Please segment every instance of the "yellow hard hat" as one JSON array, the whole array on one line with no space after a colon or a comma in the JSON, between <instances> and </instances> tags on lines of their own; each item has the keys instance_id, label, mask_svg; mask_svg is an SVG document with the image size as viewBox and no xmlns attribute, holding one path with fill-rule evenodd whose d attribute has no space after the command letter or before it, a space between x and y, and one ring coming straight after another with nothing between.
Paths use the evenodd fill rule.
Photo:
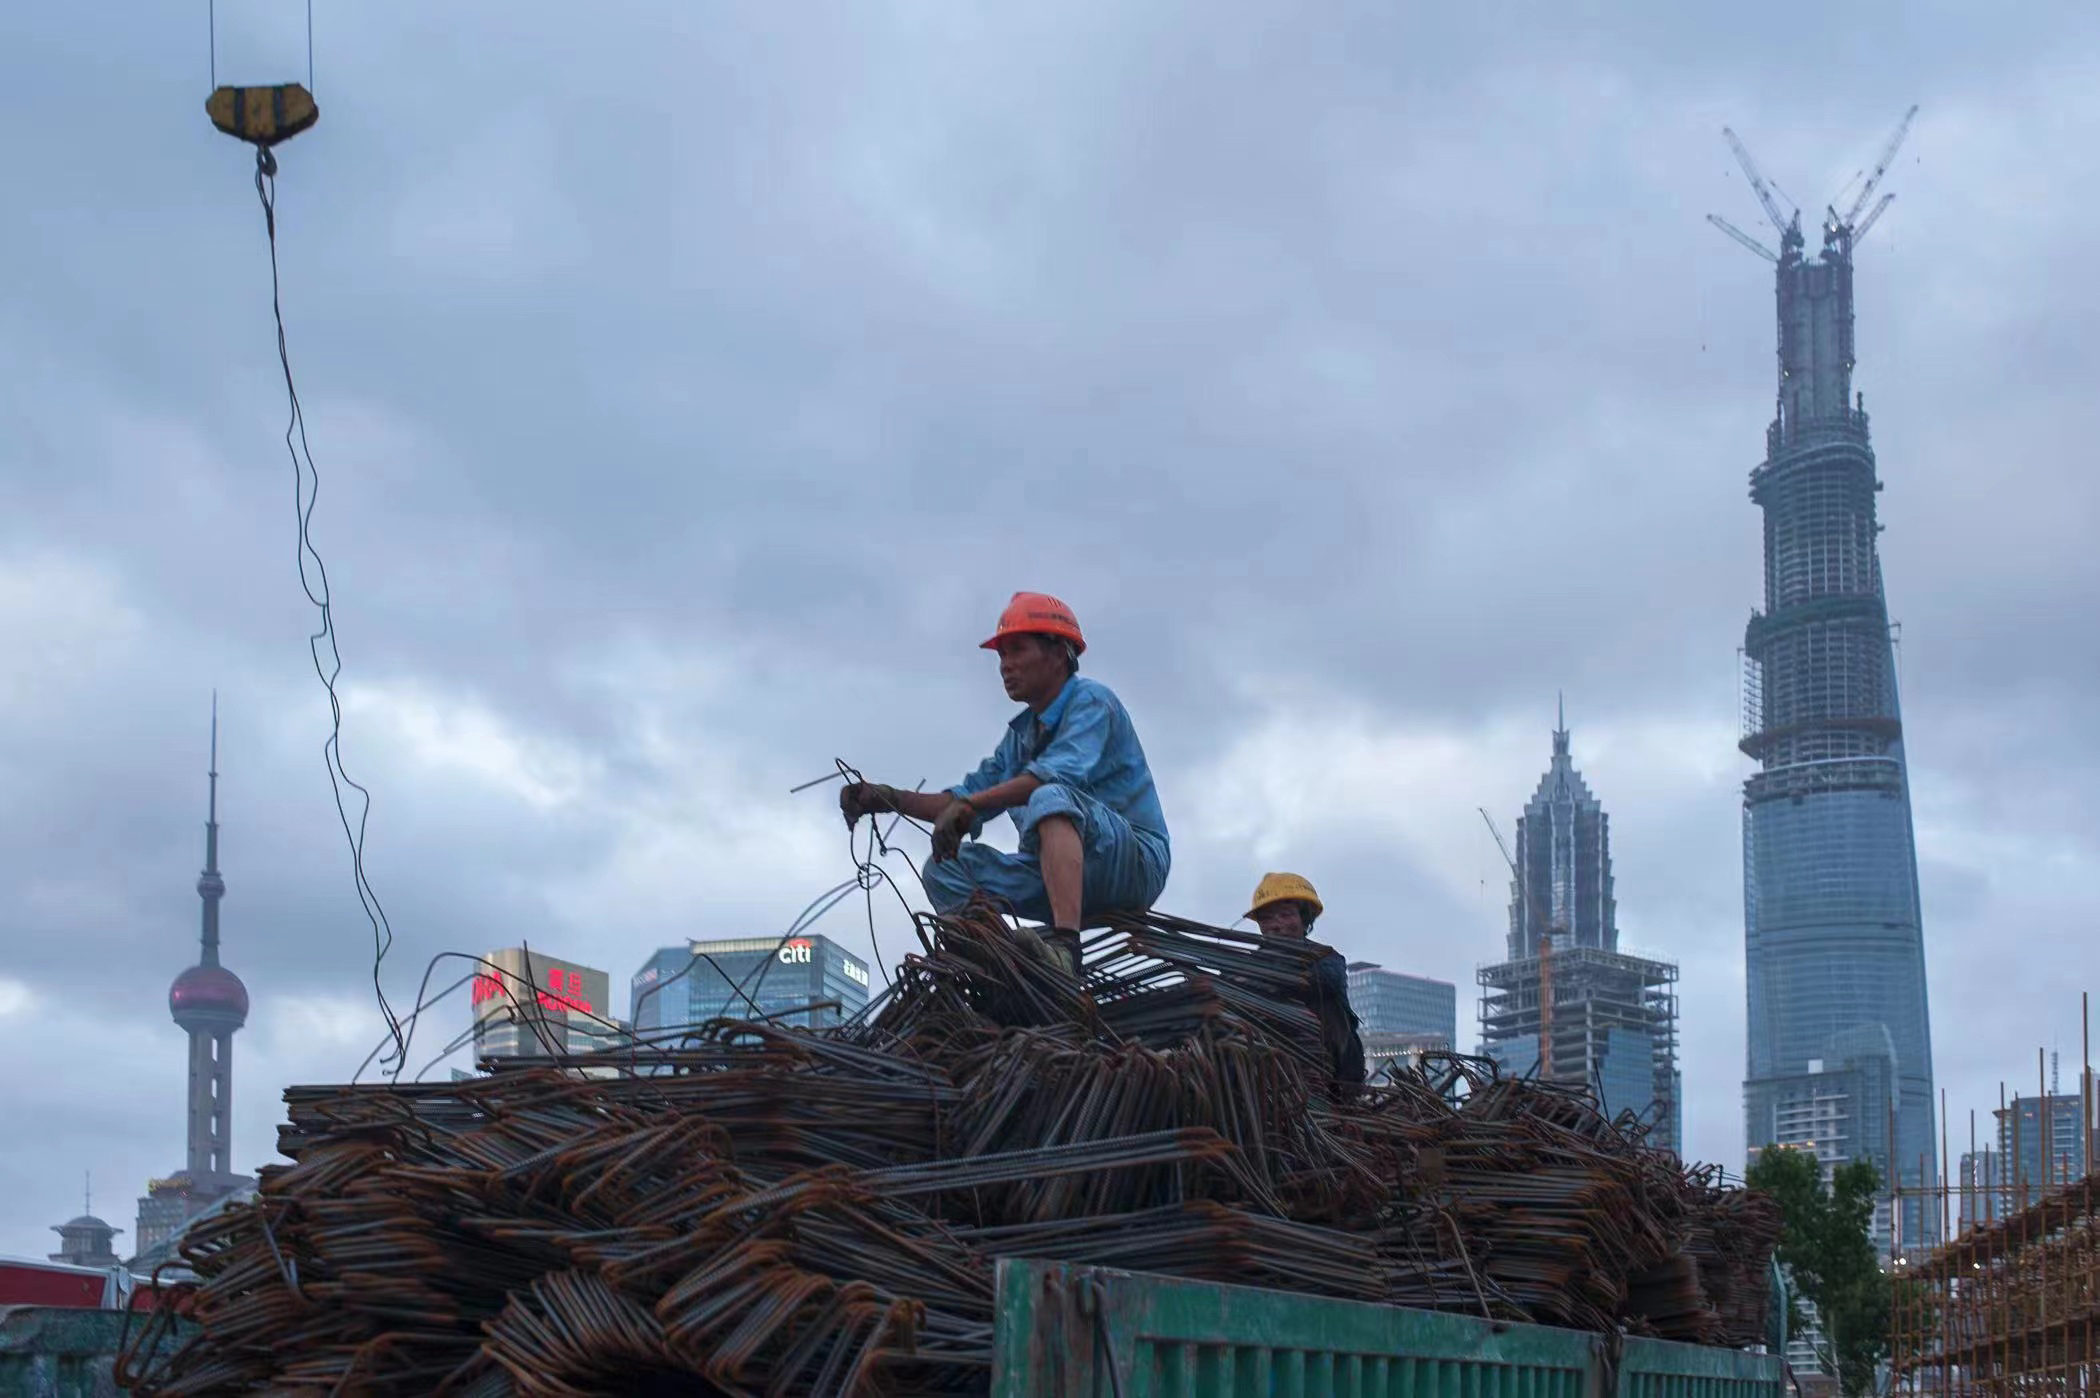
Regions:
<instances>
[{"instance_id":1,"label":"yellow hard hat","mask_svg":"<svg viewBox=\"0 0 2100 1398\"><path fill-rule=\"evenodd\" d=\"M1277 902L1296 901L1309 905L1312 917L1319 917L1325 910L1312 884L1300 875L1282 872L1270 872L1261 879L1253 895L1252 904L1245 917L1252 918L1264 908Z\"/></svg>"}]
</instances>

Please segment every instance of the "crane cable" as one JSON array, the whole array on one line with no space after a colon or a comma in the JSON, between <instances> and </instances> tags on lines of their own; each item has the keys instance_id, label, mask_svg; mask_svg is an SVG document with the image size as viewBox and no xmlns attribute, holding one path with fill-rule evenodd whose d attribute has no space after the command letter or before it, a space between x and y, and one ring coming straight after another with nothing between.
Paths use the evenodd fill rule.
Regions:
<instances>
[{"instance_id":1,"label":"crane cable","mask_svg":"<svg viewBox=\"0 0 2100 1398\"><path fill-rule=\"evenodd\" d=\"M272 306L278 356L290 412L284 439L294 470L297 541L295 555L302 591L321 616L318 629L309 636L309 656L328 696L331 726L322 750L338 818L350 850L355 888L373 934L372 984L393 1048L381 1065L397 1074L406 1063L408 1037L383 988L382 967L393 940L392 927L365 868L365 838L372 806L371 792L348 774L341 756L343 706L336 686L343 664L333 623L332 595L324 562L312 540L310 527L321 480L313 461L288 347L277 240L276 177L279 168L272 147L314 126L320 114L309 87L293 82L263 88L217 85L215 3L210 8L213 91L204 105L217 129L256 148L254 186L264 217L270 268ZM353 824L343 788L355 791L363 804ZM312 78L312 0L308 0L308 78Z\"/></svg>"},{"instance_id":2,"label":"crane cable","mask_svg":"<svg viewBox=\"0 0 2100 1398\"><path fill-rule=\"evenodd\" d=\"M312 459L299 396L289 354L283 311L277 241L276 188L277 161L268 144L257 144L254 184L264 216L269 253L273 315L278 354L290 411L284 440L294 469L297 528L296 559L302 590L320 615L319 629L309 635L309 651L315 670L328 696L332 729L322 748L336 810L350 849L355 887L374 936L373 986L395 1050L384 1061L398 1068L405 1059L407 1045L403 1027L386 997L381 976L383 962L393 940L390 922L365 870L364 843L372 802L370 791L348 774L341 757L342 705L336 684L343 666L332 618L332 598L325 563L312 541L310 527L321 480ZM362 805L354 827L342 792L346 786L359 795Z\"/></svg>"}]
</instances>

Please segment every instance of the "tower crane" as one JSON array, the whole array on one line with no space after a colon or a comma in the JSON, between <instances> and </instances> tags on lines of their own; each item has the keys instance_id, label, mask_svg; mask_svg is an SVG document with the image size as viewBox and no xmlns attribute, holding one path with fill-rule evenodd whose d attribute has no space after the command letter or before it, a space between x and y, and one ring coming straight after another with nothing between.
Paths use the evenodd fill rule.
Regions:
<instances>
[{"instance_id":1,"label":"tower crane","mask_svg":"<svg viewBox=\"0 0 2100 1398\"><path fill-rule=\"evenodd\" d=\"M1870 212L1854 228L1852 236L1852 244L1856 247L1885 210L1897 197L1891 192L1883 195Z\"/></svg>"},{"instance_id":2,"label":"tower crane","mask_svg":"<svg viewBox=\"0 0 2100 1398\"><path fill-rule=\"evenodd\" d=\"M1920 107L1913 105L1904 115L1890 139L1885 145L1858 196L1841 221L1843 225L1854 229L1853 237L1855 242L1886 206L1892 196L1885 197L1862 224L1859 217L1887 173L1906 138Z\"/></svg>"},{"instance_id":3,"label":"tower crane","mask_svg":"<svg viewBox=\"0 0 2100 1398\"><path fill-rule=\"evenodd\" d=\"M1552 961L1554 936L1557 929L1553 919L1543 909L1489 813L1483 808L1477 808L1518 886L1528 897L1534 920L1540 929L1538 948L1540 967L1540 992L1539 1068L1541 1076L1548 1080L1554 1079L1553 1044L1553 990Z\"/></svg>"},{"instance_id":4,"label":"tower crane","mask_svg":"<svg viewBox=\"0 0 2100 1398\"><path fill-rule=\"evenodd\" d=\"M1780 256L1751 235L1716 214L1707 214L1707 221L1753 252L1765 259L1776 264L1780 261Z\"/></svg>"},{"instance_id":5,"label":"tower crane","mask_svg":"<svg viewBox=\"0 0 2100 1398\"><path fill-rule=\"evenodd\" d=\"M1789 213L1783 213L1772 188L1761 174L1744 144L1731 128L1724 127L1722 133L1772 225L1782 236L1783 245L1788 241L1799 242L1800 236L1798 208Z\"/></svg>"}]
</instances>

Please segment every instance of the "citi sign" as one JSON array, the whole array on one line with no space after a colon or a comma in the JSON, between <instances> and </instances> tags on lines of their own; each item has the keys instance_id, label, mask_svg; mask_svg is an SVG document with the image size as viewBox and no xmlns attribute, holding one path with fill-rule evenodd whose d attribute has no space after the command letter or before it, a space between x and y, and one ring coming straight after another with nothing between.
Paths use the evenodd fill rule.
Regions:
<instances>
[{"instance_id":1,"label":"citi sign","mask_svg":"<svg viewBox=\"0 0 2100 1398\"><path fill-rule=\"evenodd\" d=\"M812 947L810 942L804 939L796 939L783 944L778 953L778 960L784 964L809 964L812 960Z\"/></svg>"}]
</instances>

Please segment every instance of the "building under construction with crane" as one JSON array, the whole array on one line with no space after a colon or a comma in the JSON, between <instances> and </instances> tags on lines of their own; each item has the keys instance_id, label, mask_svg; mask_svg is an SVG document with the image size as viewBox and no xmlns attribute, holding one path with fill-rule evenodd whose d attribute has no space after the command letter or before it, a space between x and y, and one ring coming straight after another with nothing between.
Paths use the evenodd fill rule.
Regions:
<instances>
[{"instance_id":1,"label":"building under construction with crane","mask_svg":"<svg viewBox=\"0 0 2100 1398\"><path fill-rule=\"evenodd\" d=\"M1652 1123L1649 1144L1681 1152L1681 1075L1677 1066L1676 965L1628 954L1619 945L1607 815L1573 764L1564 716L1553 734L1552 762L1516 826L1513 853L1487 819L1512 873L1507 960L1479 968L1482 1051L1513 1071L1590 1087L1609 1114L1631 1109Z\"/></svg>"},{"instance_id":2,"label":"building under construction with crane","mask_svg":"<svg viewBox=\"0 0 2100 1398\"><path fill-rule=\"evenodd\" d=\"M1799 210L1786 207L1732 132L1725 133L1781 243L1777 252L1715 216L1711 221L1776 266L1778 394L1763 461L1750 473L1750 494L1764 514L1764 598L1744 637L1743 752L1760 764L1745 784L1743 803L1747 1002L1746 1143L1752 1152L1772 1144L1812 1148L1826 1167L1864 1158L1914 1191L1932 1183L1938 1153L1918 880L1893 643L1877 549L1877 469L1862 396L1855 393L1854 255L1894 195L1874 199L1917 110L1910 109L1845 213L1828 208L1819 256L1807 257ZM1915 1208L1906 1220L1880 1220L1881 1241L1931 1241L1939 1222Z\"/></svg>"}]
</instances>

